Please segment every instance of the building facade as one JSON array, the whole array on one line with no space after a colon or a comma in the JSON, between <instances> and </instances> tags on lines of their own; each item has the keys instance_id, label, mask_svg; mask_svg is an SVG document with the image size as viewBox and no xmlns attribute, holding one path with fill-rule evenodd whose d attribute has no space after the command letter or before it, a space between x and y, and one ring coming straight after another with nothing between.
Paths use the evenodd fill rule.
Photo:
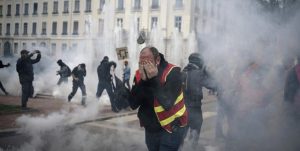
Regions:
<instances>
[{"instance_id":1,"label":"building facade","mask_svg":"<svg viewBox=\"0 0 300 151\"><path fill-rule=\"evenodd\" d=\"M153 28L158 28L163 39L168 43L175 31L179 31L184 39L188 38L189 34L194 30L199 17L197 12L195 16L195 10L199 9L197 0L108 0L0 0L0 56L6 56L17 55L23 49L35 49L36 47L43 48L51 56L59 55L64 51L70 51L77 46L78 42L90 37L98 37L102 35L106 32L113 32L116 26L120 27L128 34L133 25L132 22L134 21L138 32L143 31L149 34ZM112 7L110 10L108 6ZM104 28L105 25L109 27Z\"/></svg>"}]
</instances>

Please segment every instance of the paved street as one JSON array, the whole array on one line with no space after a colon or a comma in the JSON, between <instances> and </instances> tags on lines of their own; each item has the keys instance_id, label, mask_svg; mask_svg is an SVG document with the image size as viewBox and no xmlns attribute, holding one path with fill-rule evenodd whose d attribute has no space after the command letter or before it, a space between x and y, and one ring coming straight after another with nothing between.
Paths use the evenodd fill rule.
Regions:
<instances>
[{"instance_id":1,"label":"paved street","mask_svg":"<svg viewBox=\"0 0 300 151\"><path fill-rule=\"evenodd\" d=\"M55 146L59 149L59 147L64 148L68 143L70 148L65 150L72 150L72 146L79 146L78 141L84 146L81 150L97 150L97 148L101 148L101 150L126 150L130 151L135 150L147 150L144 141L144 130L139 126L139 122L137 118L136 111L122 111L119 113L114 113L110 111L110 106L106 105L102 105L99 112L95 118L93 118L77 121L72 124L67 124L67 125L60 123L51 128L45 129L41 128L46 126L42 122L51 123L52 113L45 117L38 117L37 121L41 121L41 123L35 123L38 129L40 128L40 130L36 130L32 127L32 133L30 128L25 129L19 127L15 127L8 129L2 129L0 135L0 148L7 150L7 149L18 150L19 148L26 149L31 147L36 148L42 148L47 147L47 150L54 150ZM216 115L215 108L216 110L216 102L214 96L208 96L203 105L203 112L204 121L202 129L200 143L204 146L208 146L212 145L214 127L214 123ZM183 148L185 150L190 150L188 141ZM42 110L41 108L39 111L31 114L41 114ZM42 138L42 142L37 143L37 141ZM14 116L19 116L23 114L14 114ZM32 117L28 120L33 120L36 118ZM64 103L63 108L67 108ZM51 100L51 97L45 99ZM67 119L72 117L63 117ZM56 143L54 143L58 140L62 140ZM5 117L2 114L1 117ZM70 116L75 116L71 114Z\"/></svg>"}]
</instances>

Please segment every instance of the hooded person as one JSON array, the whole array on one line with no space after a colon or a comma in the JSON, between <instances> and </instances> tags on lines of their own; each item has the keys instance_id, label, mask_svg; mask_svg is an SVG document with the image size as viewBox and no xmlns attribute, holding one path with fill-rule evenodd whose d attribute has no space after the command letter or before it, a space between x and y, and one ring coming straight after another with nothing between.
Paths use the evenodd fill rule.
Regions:
<instances>
[{"instance_id":1,"label":"hooded person","mask_svg":"<svg viewBox=\"0 0 300 151\"><path fill-rule=\"evenodd\" d=\"M81 64L80 64L73 69L71 74L73 78L73 84L72 91L69 95L68 98L68 102L70 102L72 98L73 98L76 93L79 87L81 89L82 95L81 103L84 107L86 104L86 88L84 82L84 78L86 75L86 67L84 63L83 63Z\"/></svg>"},{"instance_id":2,"label":"hooded person","mask_svg":"<svg viewBox=\"0 0 300 151\"><path fill-rule=\"evenodd\" d=\"M33 53L29 53L29 51L25 50L23 50L19 53L21 53L21 57L17 60L16 69L18 73L19 77L19 80L22 87L22 96L21 103L22 109L27 109L27 102L29 97L33 97L32 96L34 92L33 84L32 84L34 79L33 64L37 63L39 62L41 58L41 54L39 50L35 50ZM35 55L33 54L37 54L37 55L36 59L30 59Z\"/></svg>"},{"instance_id":3,"label":"hooded person","mask_svg":"<svg viewBox=\"0 0 300 151\"><path fill-rule=\"evenodd\" d=\"M214 89L211 78L207 73L202 60L199 53L193 53L188 57L189 63L183 68L182 72L183 92L186 105L188 112L188 118L189 120L188 127L190 134L189 139L191 139L195 147L198 143L200 136L200 132L203 120L202 112L202 108L201 110L203 95L202 88L205 87L208 89Z\"/></svg>"},{"instance_id":4,"label":"hooded person","mask_svg":"<svg viewBox=\"0 0 300 151\"><path fill-rule=\"evenodd\" d=\"M111 64L109 61L109 59L106 55L101 62L97 69L98 79L99 80L98 83L96 95L97 98L101 98L100 97L105 89L109 96L110 100L114 99L113 98L113 95L111 81L111 76L110 72Z\"/></svg>"},{"instance_id":5,"label":"hooded person","mask_svg":"<svg viewBox=\"0 0 300 151\"><path fill-rule=\"evenodd\" d=\"M4 95L8 95L8 93L5 89L0 80L0 89L6 94ZM5 65L4 65L2 61L0 59L0 68L8 67L11 65L9 63Z\"/></svg>"},{"instance_id":6,"label":"hooded person","mask_svg":"<svg viewBox=\"0 0 300 151\"><path fill-rule=\"evenodd\" d=\"M71 71L69 67L60 59L57 61L57 63L60 67L60 70L57 71L57 75L61 76L60 77L58 83L57 81L57 85L59 85L64 82L65 83L69 82L68 81L68 77L71 75Z\"/></svg>"}]
</instances>

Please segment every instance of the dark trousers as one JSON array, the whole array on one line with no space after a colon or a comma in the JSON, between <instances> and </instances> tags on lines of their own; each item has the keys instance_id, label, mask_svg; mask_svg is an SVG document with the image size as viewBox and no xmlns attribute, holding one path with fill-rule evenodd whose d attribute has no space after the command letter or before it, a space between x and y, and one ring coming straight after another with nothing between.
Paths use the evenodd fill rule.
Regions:
<instances>
[{"instance_id":1,"label":"dark trousers","mask_svg":"<svg viewBox=\"0 0 300 151\"><path fill-rule=\"evenodd\" d=\"M24 82L21 84L22 88L22 97L21 99L22 107L27 107L28 98L31 97L32 97L33 93L34 93L34 89L32 83L33 82Z\"/></svg>"},{"instance_id":2,"label":"dark trousers","mask_svg":"<svg viewBox=\"0 0 300 151\"><path fill-rule=\"evenodd\" d=\"M171 133L166 132L168 131L163 130L159 132L154 133L152 132L145 132L145 139L147 147L149 151L178 151L182 144L183 144L185 133L186 135L186 127L178 127L176 130Z\"/></svg>"},{"instance_id":3,"label":"dark trousers","mask_svg":"<svg viewBox=\"0 0 300 151\"><path fill-rule=\"evenodd\" d=\"M124 85L127 86L127 87L130 91L131 88L130 87L129 79L125 80L123 80Z\"/></svg>"},{"instance_id":4,"label":"dark trousers","mask_svg":"<svg viewBox=\"0 0 300 151\"><path fill-rule=\"evenodd\" d=\"M73 81L73 84L72 91L69 95L68 97L68 101L71 101L72 97L73 98L76 93L79 87L81 89L82 95L82 99L81 101L82 105L85 105L86 95L86 89L84 84L83 81Z\"/></svg>"},{"instance_id":5,"label":"dark trousers","mask_svg":"<svg viewBox=\"0 0 300 151\"><path fill-rule=\"evenodd\" d=\"M104 88L106 90L109 96L110 101L112 109L114 112L118 110L116 107L116 104L114 100L114 96L112 84L111 85L110 81L106 82L107 81L99 81L97 89L96 97L99 98L100 98L100 95L101 97L103 90L104 92Z\"/></svg>"},{"instance_id":6,"label":"dark trousers","mask_svg":"<svg viewBox=\"0 0 300 151\"><path fill-rule=\"evenodd\" d=\"M60 77L58 82L57 85L61 85L63 83L68 83L68 77Z\"/></svg>"},{"instance_id":7,"label":"dark trousers","mask_svg":"<svg viewBox=\"0 0 300 151\"><path fill-rule=\"evenodd\" d=\"M188 129L190 136L188 137L192 142L195 145L197 145L200 137L200 134L203 121L203 117L202 113L201 106L193 107L188 107L187 105L188 115Z\"/></svg>"},{"instance_id":8,"label":"dark trousers","mask_svg":"<svg viewBox=\"0 0 300 151\"><path fill-rule=\"evenodd\" d=\"M0 88L6 95L7 93L4 87L1 82L0 80Z\"/></svg>"}]
</instances>

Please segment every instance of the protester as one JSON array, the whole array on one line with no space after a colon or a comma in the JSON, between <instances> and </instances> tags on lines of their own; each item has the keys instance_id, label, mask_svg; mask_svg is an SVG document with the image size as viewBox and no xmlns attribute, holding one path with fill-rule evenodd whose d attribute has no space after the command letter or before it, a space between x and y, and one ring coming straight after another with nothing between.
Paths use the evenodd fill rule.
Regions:
<instances>
[{"instance_id":1,"label":"protester","mask_svg":"<svg viewBox=\"0 0 300 151\"><path fill-rule=\"evenodd\" d=\"M167 62L162 54L154 47L146 47L140 52L139 61L139 69L135 72L134 83L129 100L130 105L133 110L138 109L138 117L142 126L145 128L145 134L146 144L149 151L178 150L183 143L184 137L186 133L187 119L187 112L183 98L181 78L180 68Z\"/></svg>"},{"instance_id":2,"label":"protester","mask_svg":"<svg viewBox=\"0 0 300 151\"><path fill-rule=\"evenodd\" d=\"M130 86L130 81L129 83L130 78L131 70L128 64L128 61L124 61L123 77L123 82L128 89L130 90L131 89Z\"/></svg>"},{"instance_id":3,"label":"protester","mask_svg":"<svg viewBox=\"0 0 300 151\"><path fill-rule=\"evenodd\" d=\"M113 98L113 94L111 84L111 78L110 69L111 65L107 56L105 56L101 62L97 69L98 79L99 80L97 88L96 97L99 98L102 94L103 90L105 89L108 94L110 100L114 99Z\"/></svg>"},{"instance_id":4,"label":"protester","mask_svg":"<svg viewBox=\"0 0 300 151\"><path fill-rule=\"evenodd\" d=\"M193 146L197 146L200 137L200 133L203 120L202 112L202 108L201 110L203 96L202 87L206 87L207 89L214 90L213 87L214 88L211 77L210 77L205 68L202 60L199 53L193 53L188 58L189 62L187 66L183 69L182 74L183 90L184 94L184 98L188 112L188 120L189 118L188 128L190 133L190 137L188 138L192 141L193 145Z\"/></svg>"},{"instance_id":5,"label":"protester","mask_svg":"<svg viewBox=\"0 0 300 151\"><path fill-rule=\"evenodd\" d=\"M73 79L73 83L72 92L70 93L68 97L68 101L70 102L73 97L76 93L79 87L81 89L82 95L81 103L84 107L86 104L86 88L84 82L84 78L86 75L86 67L84 63L83 63L81 64L80 64L73 69L71 74Z\"/></svg>"},{"instance_id":6,"label":"protester","mask_svg":"<svg viewBox=\"0 0 300 151\"><path fill-rule=\"evenodd\" d=\"M40 61L41 57L41 54L39 50L35 50L33 53L29 53L29 51L25 50L23 50L19 53L21 53L21 56L18 60L16 65L16 69L19 75L19 80L22 87L22 96L21 103L22 109L28 109L27 106L28 98L33 96L34 92L33 84L32 83L34 79L33 64L34 64ZM38 54L37 55L36 59L32 59L30 58L34 56L34 54Z\"/></svg>"},{"instance_id":7,"label":"protester","mask_svg":"<svg viewBox=\"0 0 300 151\"><path fill-rule=\"evenodd\" d=\"M61 76L60 77L58 83L57 81L57 85L62 85L60 84L64 82L65 83L69 82L68 81L68 77L71 76L71 71L69 67L60 59L57 61L57 63L60 67L60 69L61 70L57 71L57 75Z\"/></svg>"}]
</instances>

